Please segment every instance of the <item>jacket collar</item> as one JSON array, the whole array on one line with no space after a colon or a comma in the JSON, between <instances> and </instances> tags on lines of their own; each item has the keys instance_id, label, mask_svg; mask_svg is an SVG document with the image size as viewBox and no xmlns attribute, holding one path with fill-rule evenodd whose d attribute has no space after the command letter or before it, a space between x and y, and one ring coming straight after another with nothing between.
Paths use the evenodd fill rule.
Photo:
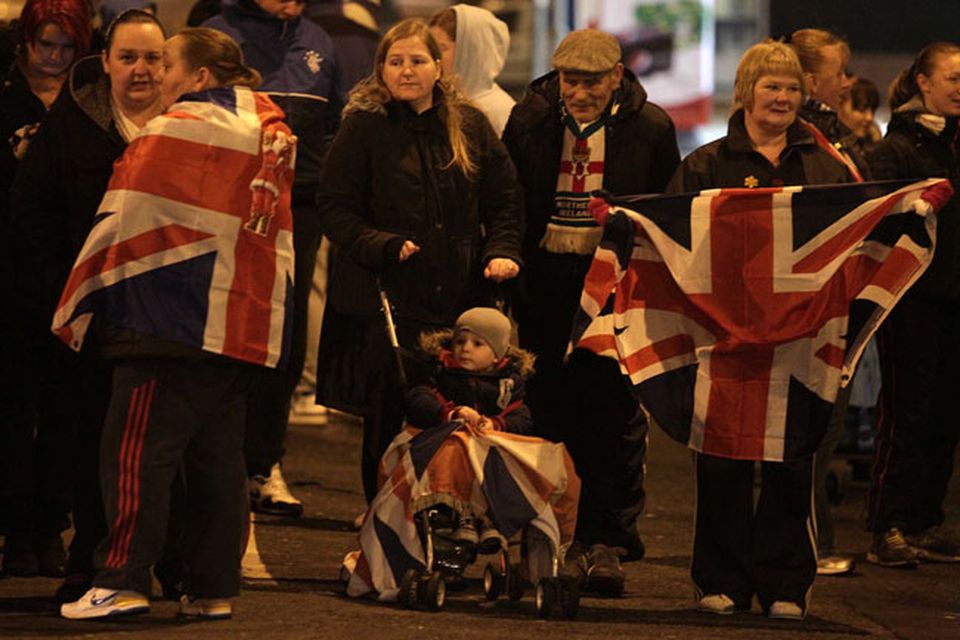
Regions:
<instances>
[{"instance_id":1,"label":"jacket collar","mask_svg":"<svg viewBox=\"0 0 960 640\"><path fill-rule=\"evenodd\" d=\"M733 151L746 153L754 151L754 147L745 127L745 111L740 107L729 119L726 141L726 145ZM813 135L804 125L797 120L787 129L787 147L817 145L816 140Z\"/></svg>"},{"instance_id":2,"label":"jacket collar","mask_svg":"<svg viewBox=\"0 0 960 640\"><path fill-rule=\"evenodd\" d=\"M109 77L103 72L101 57L97 55L91 55L80 60L72 67L68 80L69 91L77 106L100 127L106 131L110 131L113 121L113 115L111 106L110 85Z\"/></svg>"},{"instance_id":3,"label":"jacket collar","mask_svg":"<svg viewBox=\"0 0 960 640\"><path fill-rule=\"evenodd\" d=\"M918 94L896 109L891 120L890 130L904 130L915 129L922 135L933 138L940 138L951 141L956 139L958 132L960 119L956 117L947 117L933 114L928 112L919 94Z\"/></svg>"}]
</instances>

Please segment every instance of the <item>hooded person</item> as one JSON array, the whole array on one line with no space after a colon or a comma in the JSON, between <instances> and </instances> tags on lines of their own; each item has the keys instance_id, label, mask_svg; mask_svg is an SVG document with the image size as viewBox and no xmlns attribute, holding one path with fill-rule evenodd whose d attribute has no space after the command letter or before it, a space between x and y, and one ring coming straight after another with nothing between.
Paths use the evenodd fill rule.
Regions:
<instances>
[{"instance_id":1,"label":"hooded person","mask_svg":"<svg viewBox=\"0 0 960 640\"><path fill-rule=\"evenodd\" d=\"M458 86L465 96L486 114L497 134L501 135L515 103L514 99L494 81L503 69L510 44L510 35L507 25L488 10L470 5L458 4L436 13L430 20L430 27L441 48L443 73L448 77L455 76Z\"/></svg>"}]
</instances>

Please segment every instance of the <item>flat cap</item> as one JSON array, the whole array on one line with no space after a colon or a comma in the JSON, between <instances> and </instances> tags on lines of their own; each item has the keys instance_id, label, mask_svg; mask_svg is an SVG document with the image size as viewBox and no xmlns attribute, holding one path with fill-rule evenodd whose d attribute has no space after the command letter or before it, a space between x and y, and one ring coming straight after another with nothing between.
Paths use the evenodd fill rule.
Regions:
<instances>
[{"instance_id":1,"label":"flat cap","mask_svg":"<svg viewBox=\"0 0 960 640\"><path fill-rule=\"evenodd\" d=\"M587 28L571 32L561 41L552 58L552 65L556 70L571 71L577 71L587 73L602 73L612 70L621 60L621 48L616 38L610 34L591 28Z\"/></svg>"}]
</instances>

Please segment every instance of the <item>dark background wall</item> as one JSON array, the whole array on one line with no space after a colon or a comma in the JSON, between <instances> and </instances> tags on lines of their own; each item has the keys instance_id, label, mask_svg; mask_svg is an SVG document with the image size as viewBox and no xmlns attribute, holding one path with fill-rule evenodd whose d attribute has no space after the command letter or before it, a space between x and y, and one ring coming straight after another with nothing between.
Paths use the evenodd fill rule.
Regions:
<instances>
[{"instance_id":1,"label":"dark background wall","mask_svg":"<svg viewBox=\"0 0 960 640\"><path fill-rule=\"evenodd\" d=\"M960 0L770 0L770 31L773 38L785 37L797 29L807 27L822 28L844 36L854 50L877 52L884 51L905 51L914 52L926 44L937 40L960 41Z\"/></svg>"}]
</instances>

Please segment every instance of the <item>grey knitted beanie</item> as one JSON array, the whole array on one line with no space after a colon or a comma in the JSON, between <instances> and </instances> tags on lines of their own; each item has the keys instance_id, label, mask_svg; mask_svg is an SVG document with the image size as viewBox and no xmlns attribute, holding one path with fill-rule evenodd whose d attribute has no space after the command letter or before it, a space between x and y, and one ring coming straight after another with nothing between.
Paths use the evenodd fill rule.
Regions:
<instances>
[{"instance_id":1,"label":"grey knitted beanie","mask_svg":"<svg viewBox=\"0 0 960 640\"><path fill-rule=\"evenodd\" d=\"M458 333L463 330L468 330L483 339L491 348L498 359L503 358L507 350L511 333L511 327L510 322L506 316L496 309L485 307L474 307L462 313L456 321L455 332Z\"/></svg>"}]
</instances>

